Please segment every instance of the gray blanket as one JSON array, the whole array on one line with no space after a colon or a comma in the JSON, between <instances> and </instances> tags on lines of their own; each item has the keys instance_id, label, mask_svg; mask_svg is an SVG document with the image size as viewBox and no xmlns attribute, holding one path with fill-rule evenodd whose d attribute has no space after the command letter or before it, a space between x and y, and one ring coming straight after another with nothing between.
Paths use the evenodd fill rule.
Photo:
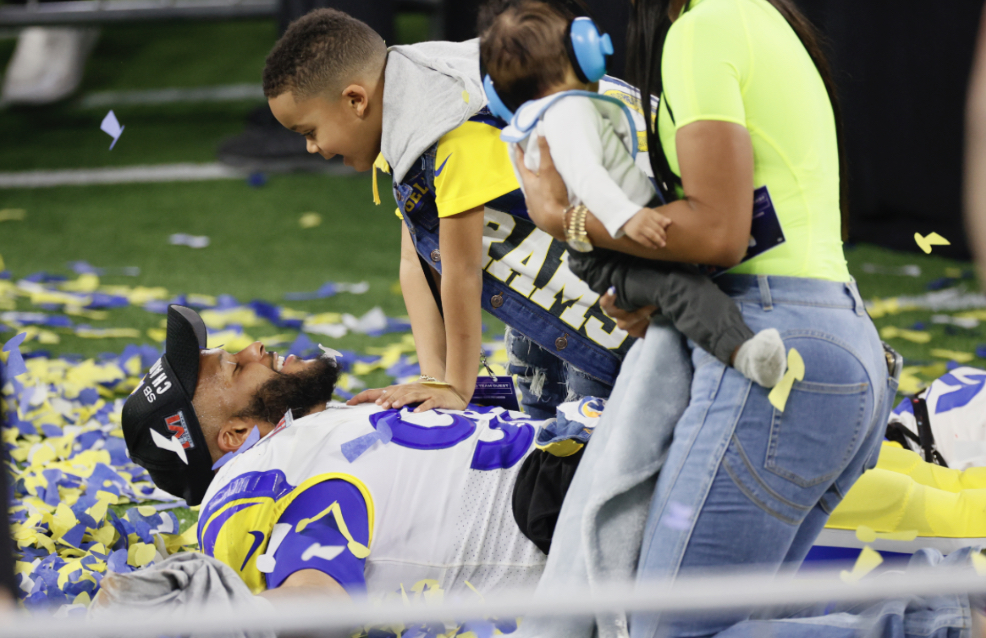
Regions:
<instances>
[{"instance_id":1,"label":"gray blanket","mask_svg":"<svg viewBox=\"0 0 986 638\"><path fill-rule=\"evenodd\" d=\"M200 553L179 553L147 568L128 574L107 574L89 612L90 617L100 617L113 614L120 610L131 612L137 611L149 618L172 615L182 611L194 611L206 606L230 609L256 603L256 599L236 572L218 560ZM212 638L276 638L273 632L230 632L222 634L208 633Z\"/></svg>"},{"instance_id":2,"label":"gray blanket","mask_svg":"<svg viewBox=\"0 0 986 638\"><path fill-rule=\"evenodd\" d=\"M588 445L562 507L545 570L538 587L539 593L573 588L596 588L611 582L631 582L635 575L643 533L658 473L666 458L674 428L688 404L692 374L690 355L682 335L660 319L651 325L645 339L637 342L629 351L603 416ZM626 615L598 616L594 622L585 619L527 618L514 637L519 638L589 638L596 629L600 638L628 637Z\"/></svg>"}]
</instances>

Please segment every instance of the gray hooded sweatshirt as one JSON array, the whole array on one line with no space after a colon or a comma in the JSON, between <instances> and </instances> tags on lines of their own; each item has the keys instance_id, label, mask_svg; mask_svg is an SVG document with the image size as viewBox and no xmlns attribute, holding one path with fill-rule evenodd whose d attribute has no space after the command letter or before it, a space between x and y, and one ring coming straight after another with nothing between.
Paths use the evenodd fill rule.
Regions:
<instances>
[{"instance_id":1,"label":"gray hooded sweatshirt","mask_svg":"<svg viewBox=\"0 0 986 638\"><path fill-rule=\"evenodd\" d=\"M391 168L395 184L400 183L417 160L444 135L466 122L486 105L486 98L481 84L479 68L479 39L462 42L427 42L411 45L391 47L388 52L384 88L381 151Z\"/></svg>"}]
</instances>

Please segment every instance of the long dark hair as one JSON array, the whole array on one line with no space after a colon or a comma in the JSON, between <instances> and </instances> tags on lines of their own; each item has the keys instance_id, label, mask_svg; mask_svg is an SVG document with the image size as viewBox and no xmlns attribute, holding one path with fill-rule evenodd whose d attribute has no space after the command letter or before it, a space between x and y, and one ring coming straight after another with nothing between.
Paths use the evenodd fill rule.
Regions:
<instances>
[{"instance_id":1,"label":"long dark hair","mask_svg":"<svg viewBox=\"0 0 986 638\"><path fill-rule=\"evenodd\" d=\"M627 59L627 77L641 92L642 96L662 94L661 62L666 37L672 22L681 12L688 0L635 0L628 28ZM831 103L835 119L840 170L840 203L843 241L848 238L849 217L848 196L848 176L843 137L843 126L840 104L829 64L821 46L821 36L813 25L796 7L791 0L767 0L787 21L807 51L821 76ZM660 142L650 100L642 98L641 102L647 127L647 137L650 159L663 194L668 201L676 199L673 182L674 177Z\"/></svg>"}]
</instances>

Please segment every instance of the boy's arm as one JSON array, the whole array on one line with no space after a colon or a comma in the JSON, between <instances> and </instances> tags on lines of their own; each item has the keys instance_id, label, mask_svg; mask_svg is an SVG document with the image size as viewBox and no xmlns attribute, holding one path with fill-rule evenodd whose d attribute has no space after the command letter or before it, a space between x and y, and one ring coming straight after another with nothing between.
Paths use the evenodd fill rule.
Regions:
<instances>
[{"instance_id":1,"label":"boy's arm","mask_svg":"<svg viewBox=\"0 0 986 638\"><path fill-rule=\"evenodd\" d=\"M385 409L399 409L410 404L421 403L414 412L421 412L432 408L465 409L475 389L482 343L481 303L484 214L485 206L478 206L465 212L440 219L440 248L443 270L441 281L441 292L444 311L444 335L429 335L429 339L442 343L445 349L444 376L430 375L451 385L442 386L420 383L412 383L365 391L350 399L349 404L373 401ZM432 296L422 273L420 282L428 299ZM414 334L417 342L419 332L415 327L415 316L411 315ZM423 351L422 345L417 345L420 359ZM425 370L425 360L421 359L423 373L428 374ZM412 306L408 303L408 313L412 314ZM415 264L420 273L420 266Z\"/></svg>"},{"instance_id":2,"label":"boy's arm","mask_svg":"<svg viewBox=\"0 0 986 638\"><path fill-rule=\"evenodd\" d=\"M400 271L400 284L407 311L410 318L417 354L422 374L441 379L445 377L446 342L445 329L442 317L439 311L406 224L402 224L402 237Z\"/></svg>"},{"instance_id":3,"label":"boy's arm","mask_svg":"<svg viewBox=\"0 0 986 638\"><path fill-rule=\"evenodd\" d=\"M441 293L445 315L445 340L447 348L445 381L468 403L475 389L482 345L482 324L481 313L483 240L484 220L484 206L479 206L471 210L440 220L440 248L443 266L442 289Z\"/></svg>"}]
</instances>

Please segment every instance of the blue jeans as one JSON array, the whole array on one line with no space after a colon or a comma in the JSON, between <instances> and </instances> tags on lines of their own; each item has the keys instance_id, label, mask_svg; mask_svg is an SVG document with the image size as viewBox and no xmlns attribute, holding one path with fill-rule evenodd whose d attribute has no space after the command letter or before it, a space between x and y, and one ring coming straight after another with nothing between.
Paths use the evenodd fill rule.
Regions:
<instances>
[{"instance_id":1,"label":"blue jeans","mask_svg":"<svg viewBox=\"0 0 986 638\"><path fill-rule=\"evenodd\" d=\"M607 398L612 390L612 386L587 374L537 344L516 330L508 326L505 333L505 339L508 356L508 373L516 376L522 397L521 403L525 412L535 419L545 420L556 416L556 407L561 403L578 400L586 396Z\"/></svg>"},{"instance_id":2,"label":"blue jeans","mask_svg":"<svg viewBox=\"0 0 986 638\"><path fill-rule=\"evenodd\" d=\"M795 383L782 413L768 402L768 392L693 345L694 372L689 405L676 427L666 463L660 473L645 530L638 568L640 580L673 578L680 574L741 566L778 571L783 564L799 565L835 507L864 470L874 466L896 390L896 380L890 377L880 340L854 284L785 277L737 275L721 277L720 286L738 303L747 324L756 332L771 327L779 329L788 349L796 348L804 360L805 378ZM636 615L630 622L632 638L714 635L732 627L731 635L740 634L748 615L725 614L711 618ZM773 630L784 633L783 624Z\"/></svg>"}]
</instances>

